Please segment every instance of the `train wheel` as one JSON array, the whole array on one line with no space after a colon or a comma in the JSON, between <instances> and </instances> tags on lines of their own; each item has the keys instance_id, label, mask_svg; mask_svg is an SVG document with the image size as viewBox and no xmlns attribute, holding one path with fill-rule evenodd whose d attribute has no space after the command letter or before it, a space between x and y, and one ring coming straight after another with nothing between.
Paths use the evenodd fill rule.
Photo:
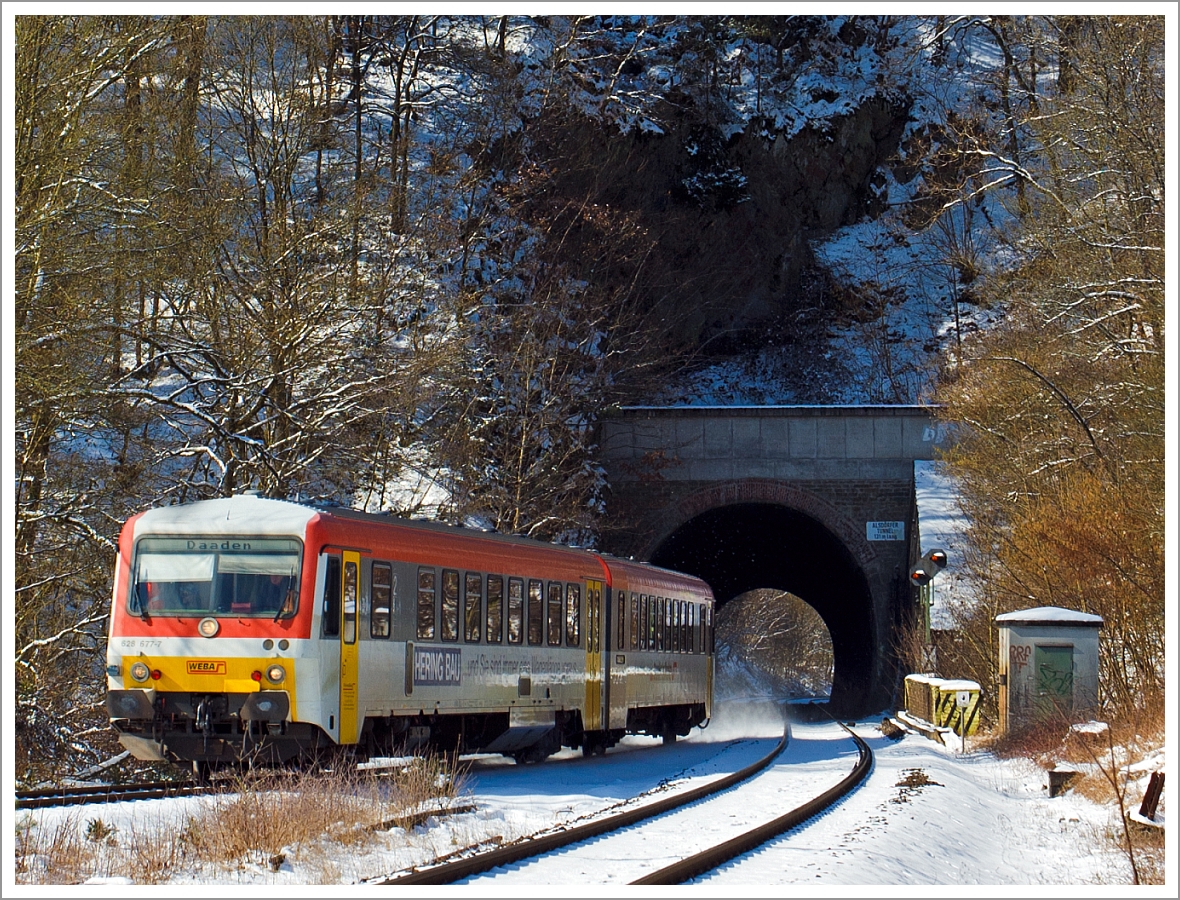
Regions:
<instances>
[{"instance_id":1,"label":"train wheel","mask_svg":"<svg viewBox=\"0 0 1180 900\"><path fill-rule=\"evenodd\" d=\"M543 743L538 743L518 751L514 755L514 759L518 765L532 764L542 762L547 759L551 752Z\"/></svg>"}]
</instances>

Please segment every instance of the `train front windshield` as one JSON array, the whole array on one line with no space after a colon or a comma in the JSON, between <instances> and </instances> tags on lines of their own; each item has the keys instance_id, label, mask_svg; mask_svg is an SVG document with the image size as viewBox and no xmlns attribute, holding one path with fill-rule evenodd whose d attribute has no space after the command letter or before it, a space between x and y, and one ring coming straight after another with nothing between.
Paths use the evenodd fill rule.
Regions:
<instances>
[{"instance_id":1,"label":"train front windshield","mask_svg":"<svg viewBox=\"0 0 1180 900\"><path fill-rule=\"evenodd\" d=\"M128 611L135 615L190 616L215 615L284 618L295 615L298 599L301 544L295 540L226 538L222 539L144 538L137 543L134 565L134 584L128 599Z\"/></svg>"}]
</instances>

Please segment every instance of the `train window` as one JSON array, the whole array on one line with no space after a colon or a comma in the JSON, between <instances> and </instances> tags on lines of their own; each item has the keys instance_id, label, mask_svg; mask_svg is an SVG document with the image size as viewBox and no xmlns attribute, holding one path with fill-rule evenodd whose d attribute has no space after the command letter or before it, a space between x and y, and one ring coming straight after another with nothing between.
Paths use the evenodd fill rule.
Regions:
<instances>
[{"instance_id":1,"label":"train window","mask_svg":"<svg viewBox=\"0 0 1180 900\"><path fill-rule=\"evenodd\" d=\"M264 539L209 541L154 537L141 539L136 545L134 572L135 585L128 598L128 611L135 615L150 615L189 617L223 613L243 617L291 618L297 611L301 545L298 541L285 539Z\"/></svg>"},{"instance_id":2,"label":"train window","mask_svg":"<svg viewBox=\"0 0 1180 900\"><path fill-rule=\"evenodd\" d=\"M656 617L656 598L643 593L643 637L641 638L644 648L650 650L656 650L656 634L651 627L651 621Z\"/></svg>"},{"instance_id":3,"label":"train window","mask_svg":"<svg viewBox=\"0 0 1180 900\"><path fill-rule=\"evenodd\" d=\"M468 642L479 642L481 637L481 624L482 576L478 573L466 573L465 578L465 617L464 640Z\"/></svg>"},{"instance_id":4,"label":"train window","mask_svg":"<svg viewBox=\"0 0 1180 900\"><path fill-rule=\"evenodd\" d=\"M544 611L543 606L543 583L538 580L530 580L528 586L527 632L529 645L542 645L544 635L543 630Z\"/></svg>"},{"instance_id":5,"label":"train window","mask_svg":"<svg viewBox=\"0 0 1180 900\"><path fill-rule=\"evenodd\" d=\"M603 600L601 588L594 588L593 593L594 622L590 637L593 645L593 652L597 653L601 652L601 640L603 624L602 620L603 608Z\"/></svg>"},{"instance_id":6,"label":"train window","mask_svg":"<svg viewBox=\"0 0 1180 900\"><path fill-rule=\"evenodd\" d=\"M626 618L626 596L624 592L620 591L618 595L617 604L617 626L618 630L616 647L621 650L626 646L625 634Z\"/></svg>"},{"instance_id":7,"label":"train window","mask_svg":"<svg viewBox=\"0 0 1180 900\"><path fill-rule=\"evenodd\" d=\"M549 582L548 587L546 638L549 645L561 645L563 620L562 613L562 584L558 582Z\"/></svg>"},{"instance_id":8,"label":"train window","mask_svg":"<svg viewBox=\"0 0 1180 900\"><path fill-rule=\"evenodd\" d=\"M501 643L503 630L503 577L498 575L489 575L487 581L487 642L492 643Z\"/></svg>"},{"instance_id":9,"label":"train window","mask_svg":"<svg viewBox=\"0 0 1180 900\"><path fill-rule=\"evenodd\" d=\"M649 640L649 648L654 651L662 650L661 637L662 631L660 626L659 603L659 598L653 596L651 599L650 622L651 632Z\"/></svg>"},{"instance_id":10,"label":"train window","mask_svg":"<svg viewBox=\"0 0 1180 900\"><path fill-rule=\"evenodd\" d=\"M593 588L587 590L587 651L591 653L598 651L599 633L599 608L600 592Z\"/></svg>"},{"instance_id":11,"label":"train window","mask_svg":"<svg viewBox=\"0 0 1180 900\"><path fill-rule=\"evenodd\" d=\"M670 598L670 616L672 629L671 642L671 650L678 653L682 651L681 610L681 601Z\"/></svg>"},{"instance_id":12,"label":"train window","mask_svg":"<svg viewBox=\"0 0 1180 900\"><path fill-rule=\"evenodd\" d=\"M638 636L637 632L639 600L639 596L632 592L631 598L630 613L630 649L634 650L638 648Z\"/></svg>"},{"instance_id":13,"label":"train window","mask_svg":"<svg viewBox=\"0 0 1180 900\"><path fill-rule=\"evenodd\" d=\"M332 556L327 559L323 604L321 613L322 623L322 632L325 637L339 637L341 585L341 558Z\"/></svg>"},{"instance_id":14,"label":"train window","mask_svg":"<svg viewBox=\"0 0 1180 900\"><path fill-rule=\"evenodd\" d=\"M664 625L666 614L666 598L656 598L656 645L658 650L662 651L666 651L666 637Z\"/></svg>"},{"instance_id":15,"label":"train window","mask_svg":"<svg viewBox=\"0 0 1180 900\"><path fill-rule=\"evenodd\" d=\"M695 625L696 605L689 601L686 605L687 620L686 625L687 642L686 647L686 652L691 653L695 653Z\"/></svg>"},{"instance_id":16,"label":"train window","mask_svg":"<svg viewBox=\"0 0 1180 900\"><path fill-rule=\"evenodd\" d=\"M645 650L649 649L649 619L650 611L648 595L642 595L640 606L640 649Z\"/></svg>"},{"instance_id":17,"label":"train window","mask_svg":"<svg viewBox=\"0 0 1180 900\"><path fill-rule=\"evenodd\" d=\"M392 592L392 571L389 563L372 563L371 573L370 638L388 638L390 634Z\"/></svg>"},{"instance_id":18,"label":"train window","mask_svg":"<svg viewBox=\"0 0 1180 900\"><path fill-rule=\"evenodd\" d=\"M580 646L581 635L580 630L581 606L580 585L570 584L566 588L566 642L567 646L575 647Z\"/></svg>"},{"instance_id":19,"label":"train window","mask_svg":"<svg viewBox=\"0 0 1180 900\"><path fill-rule=\"evenodd\" d=\"M436 631L435 615L436 611L435 597L436 593L436 572L432 569L420 567L418 577L417 616L417 640L434 640Z\"/></svg>"},{"instance_id":20,"label":"train window","mask_svg":"<svg viewBox=\"0 0 1180 900\"><path fill-rule=\"evenodd\" d=\"M640 598L633 593L631 595L631 602L627 609L630 617L628 620L628 628L631 634L631 650L637 649L640 644L640 639L635 632L635 626L637 621L640 616ZM618 649L623 650L623 644L618 644Z\"/></svg>"},{"instance_id":21,"label":"train window","mask_svg":"<svg viewBox=\"0 0 1180 900\"><path fill-rule=\"evenodd\" d=\"M359 580L359 568L356 562L347 562L344 568L343 617L343 641L347 644L354 644L357 639L357 611Z\"/></svg>"},{"instance_id":22,"label":"train window","mask_svg":"<svg viewBox=\"0 0 1180 900\"><path fill-rule=\"evenodd\" d=\"M444 570L442 574L442 599L440 629L440 639L444 641L457 641L459 632L459 575L457 571L451 570Z\"/></svg>"},{"instance_id":23,"label":"train window","mask_svg":"<svg viewBox=\"0 0 1180 900\"><path fill-rule=\"evenodd\" d=\"M668 603L667 598L660 597L658 601L657 636L657 641L658 649L665 652L669 650L668 607Z\"/></svg>"},{"instance_id":24,"label":"train window","mask_svg":"<svg viewBox=\"0 0 1180 900\"><path fill-rule=\"evenodd\" d=\"M508 605L508 643L521 644L523 637L523 581L519 578L510 578L508 584L509 588Z\"/></svg>"}]
</instances>

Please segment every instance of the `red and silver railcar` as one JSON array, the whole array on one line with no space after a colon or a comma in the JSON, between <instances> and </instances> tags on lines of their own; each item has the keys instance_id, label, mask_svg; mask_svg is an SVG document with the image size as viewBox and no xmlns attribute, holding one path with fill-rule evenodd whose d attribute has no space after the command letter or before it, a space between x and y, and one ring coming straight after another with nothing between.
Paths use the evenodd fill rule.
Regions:
<instances>
[{"instance_id":1,"label":"red and silver railcar","mask_svg":"<svg viewBox=\"0 0 1180 900\"><path fill-rule=\"evenodd\" d=\"M108 650L108 711L124 745L138 758L190 763L199 771L252 757L282 761L343 745L363 754L390 753L427 744L449 751L504 753L524 762L542 759L562 746L579 747L587 754L603 752L628 732L675 738L709 719L713 676L712 593L704 582L685 575L584 550L429 523L244 495L148 511L128 520L120 537Z\"/></svg>"}]
</instances>

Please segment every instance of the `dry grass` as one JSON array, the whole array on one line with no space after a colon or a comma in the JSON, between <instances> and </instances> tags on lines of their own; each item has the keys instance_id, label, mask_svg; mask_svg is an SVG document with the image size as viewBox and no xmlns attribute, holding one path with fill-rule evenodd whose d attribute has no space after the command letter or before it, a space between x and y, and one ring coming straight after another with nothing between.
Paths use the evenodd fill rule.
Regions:
<instances>
[{"instance_id":1,"label":"dry grass","mask_svg":"<svg viewBox=\"0 0 1180 900\"><path fill-rule=\"evenodd\" d=\"M189 822L188 840L205 860L233 860L248 854L263 854L269 859L293 846L324 840L351 847L367 842L373 829L393 827L409 822L415 812L428 805L440 810L455 795L456 787L437 758L423 758L392 776L343 769L329 774L277 773L244 776L205 813Z\"/></svg>"},{"instance_id":2,"label":"dry grass","mask_svg":"<svg viewBox=\"0 0 1180 900\"><path fill-rule=\"evenodd\" d=\"M1166 883L1165 839L1163 829L1148 829L1138 825L1136 832L1137 863L1140 883L1147 885L1162 885ZM1111 836L1114 841L1121 841L1120 836Z\"/></svg>"},{"instance_id":3,"label":"dry grass","mask_svg":"<svg viewBox=\"0 0 1180 900\"><path fill-rule=\"evenodd\" d=\"M96 846L85 839L79 826L79 817L75 814L58 821L55 825L47 829L36 827L30 817L21 817L16 826L15 871L17 883L32 884L43 883L72 884L81 882L93 874L98 854Z\"/></svg>"},{"instance_id":4,"label":"dry grass","mask_svg":"<svg viewBox=\"0 0 1180 900\"><path fill-rule=\"evenodd\" d=\"M379 834L399 826L410 832L417 815L447 810L462 788L462 776L452 759L425 757L398 771L378 773L343 766L330 773L248 772L235 776L226 789L181 821L163 815L118 829L93 816L83 825L83 815L71 813L50 827L37 826L31 816L20 821L17 830L16 859L17 880L27 884L72 884L96 877L125 877L139 884L163 884L184 869L209 873L251 866L276 872L286 863L298 863L310 883L338 883L342 873L334 860L342 847L356 852L377 841Z\"/></svg>"},{"instance_id":5,"label":"dry grass","mask_svg":"<svg viewBox=\"0 0 1180 900\"><path fill-rule=\"evenodd\" d=\"M1105 728L1092 731L1071 729L1064 721L1044 723L983 741L987 748L1002 758L1028 757L1047 771L1062 763L1075 767L1080 774L1069 783L1069 790L1099 805L1110 806L1118 811L1119 817L1103 837L1126 855L1141 884L1162 884L1164 876L1164 842L1162 830L1123 821L1127 812L1137 812L1142 801L1142 788L1127 767L1165 743L1165 717L1162 706L1148 710L1136 710L1131 715L1108 722Z\"/></svg>"},{"instance_id":6,"label":"dry grass","mask_svg":"<svg viewBox=\"0 0 1180 900\"><path fill-rule=\"evenodd\" d=\"M1017 731L986 734L981 732L976 738L978 744L1003 759L1026 757L1041 762L1060 745L1065 727L1056 723L1040 723Z\"/></svg>"},{"instance_id":7,"label":"dry grass","mask_svg":"<svg viewBox=\"0 0 1180 900\"><path fill-rule=\"evenodd\" d=\"M168 882L174 874L193 858L192 851L185 840L184 832L177 829L174 822L162 816L144 821L137 821L127 828L124 836L114 835L109 846L118 848L118 852L108 852L110 870L107 874L125 877L142 884L163 884Z\"/></svg>"}]
</instances>

